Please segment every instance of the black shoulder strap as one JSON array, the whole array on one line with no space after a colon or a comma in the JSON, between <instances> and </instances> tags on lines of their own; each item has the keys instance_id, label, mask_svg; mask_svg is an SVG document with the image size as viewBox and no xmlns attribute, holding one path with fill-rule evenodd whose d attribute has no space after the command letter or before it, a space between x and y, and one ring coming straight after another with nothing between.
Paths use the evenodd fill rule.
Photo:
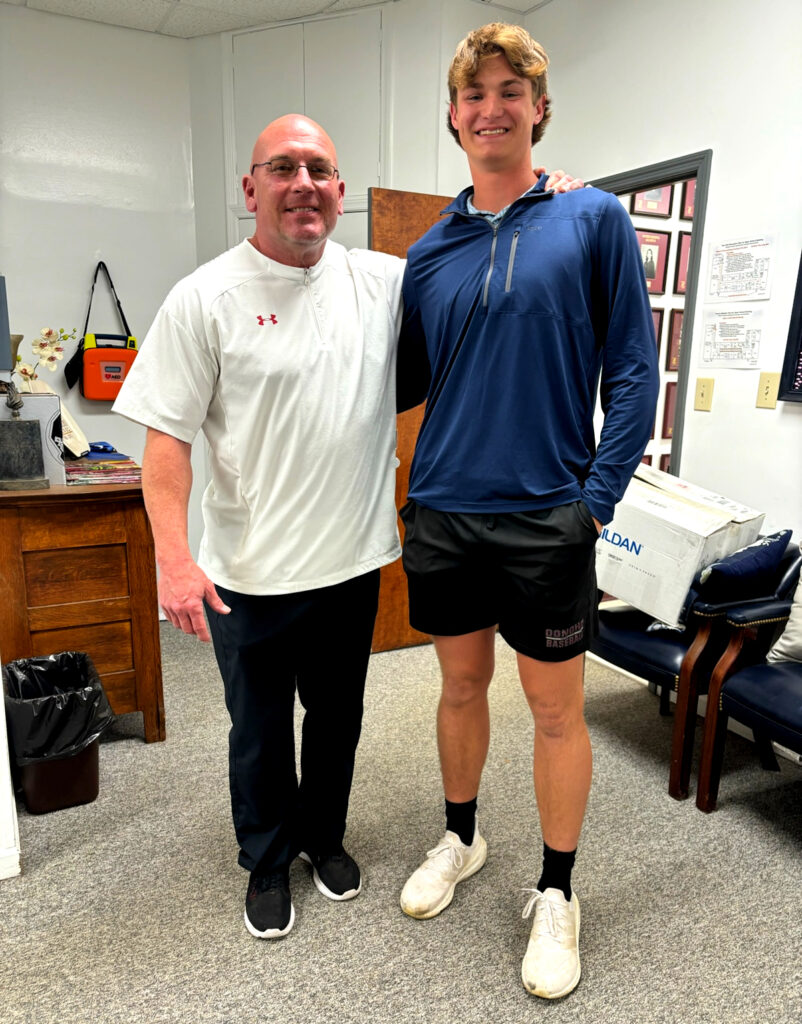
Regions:
<instances>
[{"instance_id":1,"label":"black shoulder strap","mask_svg":"<svg viewBox=\"0 0 802 1024\"><path fill-rule=\"evenodd\" d=\"M107 267L103 261L99 261L95 270L91 288L84 327L81 337L85 337L88 327L90 314L95 285L97 281L98 275L101 270L105 273L109 286L116 302L121 321L126 337L131 336L131 332L126 319Z\"/></svg>"},{"instance_id":2,"label":"black shoulder strap","mask_svg":"<svg viewBox=\"0 0 802 1024\"><path fill-rule=\"evenodd\" d=\"M76 351L64 366L64 376L68 387L72 388L77 381L81 379L84 341L88 327L93 295L99 272L103 269L115 300L125 334L126 339L131 336L131 332L112 281L106 264L101 260L96 267L93 278L84 326Z\"/></svg>"}]
</instances>

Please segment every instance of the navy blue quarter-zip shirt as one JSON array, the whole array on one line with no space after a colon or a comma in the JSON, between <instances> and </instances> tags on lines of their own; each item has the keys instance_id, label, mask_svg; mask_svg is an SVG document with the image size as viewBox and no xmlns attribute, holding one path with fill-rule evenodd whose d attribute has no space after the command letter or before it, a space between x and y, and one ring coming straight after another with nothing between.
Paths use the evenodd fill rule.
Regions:
<instances>
[{"instance_id":1,"label":"navy blue quarter-zip shirt","mask_svg":"<svg viewBox=\"0 0 802 1024\"><path fill-rule=\"evenodd\" d=\"M404 285L405 318L400 345L415 349L424 339L432 371L427 406L411 468L409 496L421 505L443 511L487 513L547 508L581 499L600 522L608 522L641 457L652 430L658 386L657 356L653 323L637 241L629 217L615 196L590 188L560 194L544 191L545 174L533 189L512 203L499 223L491 225L483 215L468 213L466 188L442 213L449 214L409 249ZM604 419L597 451L594 429L594 412L599 385Z\"/></svg>"}]
</instances>

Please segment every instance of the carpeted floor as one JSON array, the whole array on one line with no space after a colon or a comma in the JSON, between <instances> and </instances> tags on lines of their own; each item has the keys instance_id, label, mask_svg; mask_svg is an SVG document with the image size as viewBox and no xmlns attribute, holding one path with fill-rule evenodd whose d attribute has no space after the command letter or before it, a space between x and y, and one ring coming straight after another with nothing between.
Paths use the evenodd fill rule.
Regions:
<instances>
[{"instance_id":1,"label":"carpeted floor","mask_svg":"<svg viewBox=\"0 0 802 1024\"><path fill-rule=\"evenodd\" d=\"M594 782L574 880L582 907L583 979L566 1000L551 1004L526 996L519 977L529 924L521 919L526 887L536 883L541 843L532 794L531 765L532 728L509 651L500 640L492 696L492 743L480 798L480 827L489 844L489 861L479 874L459 887L452 906L437 919L417 923L401 913L397 896L408 874L443 833L442 804L433 727L438 687L433 651L423 647L373 656L347 840L366 877L360 898L336 905L315 890L305 864L295 862L291 878L297 917L294 931L280 942L258 942L241 924L246 873L238 867L228 805L225 708L211 649L162 625L168 740L145 746L139 716L122 716L101 747L101 795L90 805L32 817L19 805L23 875L0 883L0 1023L5 1024L305 1024L574 1022L601 1024L800 1024L802 1010L802 768L783 761L780 776L761 771L746 740L730 736L717 813L708 816L666 795L671 721L658 717L657 699L638 683L589 661L586 674L587 714L595 752Z\"/></svg>"}]
</instances>

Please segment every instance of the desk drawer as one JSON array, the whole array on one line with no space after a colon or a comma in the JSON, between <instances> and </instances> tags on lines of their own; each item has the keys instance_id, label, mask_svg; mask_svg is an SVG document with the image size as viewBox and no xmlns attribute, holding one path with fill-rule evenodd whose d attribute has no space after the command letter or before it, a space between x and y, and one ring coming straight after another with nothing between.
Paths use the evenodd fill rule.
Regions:
<instances>
[{"instance_id":1,"label":"desk drawer","mask_svg":"<svg viewBox=\"0 0 802 1024\"><path fill-rule=\"evenodd\" d=\"M134 670L131 627L130 622L121 621L93 626L79 626L68 628L54 629L31 633L31 642L34 655L47 655L67 650L83 651L89 654L99 674Z\"/></svg>"},{"instance_id":2,"label":"desk drawer","mask_svg":"<svg viewBox=\"0 0 802 1024\"><path fill-rule=\"evenodd\" d=\"M46 605L55 605L74 602L78 594L83 601L98 600L129 596L128 566L125 546L109 544L91 548L85 547L27 551L23 556L28 608Z\"/></svg>"}]
</instances>

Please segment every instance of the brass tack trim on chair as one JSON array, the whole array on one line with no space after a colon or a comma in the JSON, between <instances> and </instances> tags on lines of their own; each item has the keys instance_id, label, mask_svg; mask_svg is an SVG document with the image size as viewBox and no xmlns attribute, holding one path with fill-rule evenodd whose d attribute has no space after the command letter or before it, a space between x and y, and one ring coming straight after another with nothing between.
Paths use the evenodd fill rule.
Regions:
<instances>
[{"instance_id":1,"label":"brass tack trim on chair","mask_svg":"<svg viewBox=\"0 0 802 1024\"><path fill-rule=\"evenodd\" d=\"M789 615L775 617L756 620L751 620L747 623L740 623L734 622L728 619L727 623L737 629L746 629L761 625L788 621Z\"/></svg>"}]
</instances>

